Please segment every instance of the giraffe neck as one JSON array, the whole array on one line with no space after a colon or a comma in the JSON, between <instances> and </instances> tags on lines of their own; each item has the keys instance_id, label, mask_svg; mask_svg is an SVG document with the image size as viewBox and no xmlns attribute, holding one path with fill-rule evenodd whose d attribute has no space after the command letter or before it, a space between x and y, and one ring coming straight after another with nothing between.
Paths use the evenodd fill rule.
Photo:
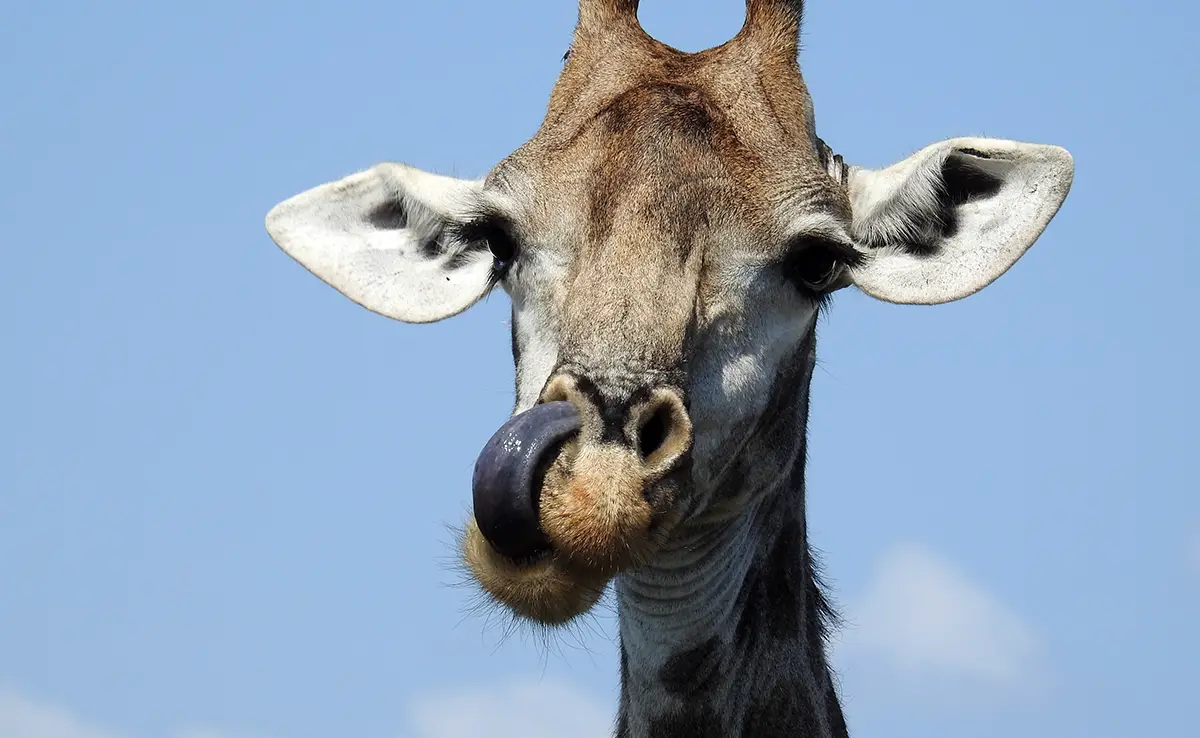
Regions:
<instances>
[{"instance_id":1,"label":"giraffe neck","mask_svg":"<svg viewBox=\"0 0 1200 738\"><path fill-rule=\"evenodd\" d=\"M825 630L830 619L807 540L804 510L805 427L812 352L810 343L805 369L786 379L775 389L793 393L779 414L794 421L763 434L743 452L743 459L771 456L788 470L765 488L737 490L755 500L732 521L674 535L669 548L648 565L617 580L621 649L621 691L617 738L846 738L847 731L825 654ZM756 475L750 472L736 476L744 481Z\"/></svg>"}]
</instances>

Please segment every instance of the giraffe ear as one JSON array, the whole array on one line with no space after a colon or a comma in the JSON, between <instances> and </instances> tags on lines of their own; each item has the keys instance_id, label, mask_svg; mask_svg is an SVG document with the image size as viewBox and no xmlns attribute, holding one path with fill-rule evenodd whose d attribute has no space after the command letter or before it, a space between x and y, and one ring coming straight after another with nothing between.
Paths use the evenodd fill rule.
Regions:
<instances>
[{"instance_id":1,"label":"giraffe ear","mask_svg":"<svg viewBox=\"0 0 1200 738\"><path fill-rule=\"evenodd\" d=\"M493 285L493 258L485 245L465 243L454 237L452 225L465 219L482 186L478 181L461 180L430 174L401 164L387 163L296 195L272 209L265 220L269 235L284 251L319 278L369 310L400 321L415 323L433 322L460 313L482 298Z\"/></svg>"},{"instance_id":2,"label":"giraffe ear","mask_svg":"<svg viewBox=\"0 0 1200 738\"><path fill-rule=\"evenodd\" d=\"M1062 205L1073 181L1074 165L1071 155L1061 147L992 139L962 138L937 143L886 169L875 171L851 167L846 179L853 212L852 233L858 247L866 253L866 261L850 274L856 286L880 300L909 304L938 304L961 299L979 291L1006 272L1033 244Z\"/></svg>"}]
</instances>

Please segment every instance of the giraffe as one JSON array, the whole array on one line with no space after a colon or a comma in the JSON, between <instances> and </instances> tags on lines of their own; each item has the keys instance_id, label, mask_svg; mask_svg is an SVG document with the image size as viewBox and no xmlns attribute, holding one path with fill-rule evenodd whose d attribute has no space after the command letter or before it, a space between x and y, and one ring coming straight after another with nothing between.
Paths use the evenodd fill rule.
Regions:
<instances>
[{"instance_id":1,"label":"giraffe","mask_svg":"<svg viewBox=\"0 0 1200 738\"><path fill-rule=\"evenodd\" d=\"M889 303L934 305L966 298L1000 277L1031 247L1063 203L1073 181L1073 158L1059 146L965 137L938 142L879 171L849 165L817 136L813 106L796 60L802 0L747 0L746 23L732 41L698 53L682 53L650 37L637 21L638 0L581 0L573 42L537 133L481 179L464 181L389 162L293 196L267 214L267 230L277 245L316 276L371 311L411 324L437 321L465 311L496 287L510 295L516 386L513 413L479 454L472 480L473 508L461 540L462 559L484 593L520 618L556 627L588 612L611 584L617 600L621 690L615 730L619 738L828 737L848 735L825 647L832 619L806 532L804 477L809 391L815 360L817 318L835 291L851 287Z\"/></svg>"}]
</instances>

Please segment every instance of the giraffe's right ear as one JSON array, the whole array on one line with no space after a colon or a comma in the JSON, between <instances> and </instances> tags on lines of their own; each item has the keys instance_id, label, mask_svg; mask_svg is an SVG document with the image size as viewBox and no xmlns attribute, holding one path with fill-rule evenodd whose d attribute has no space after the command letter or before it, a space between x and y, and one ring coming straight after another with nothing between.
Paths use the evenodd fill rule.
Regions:
<instances>
[{"instance_id":1,"label":"giraffe's right ear","mask_svg":"<svg viewBox=\"0 0 1200 738\"><path fill-rule=\"evenodd\" d=\"M363 307L393 319L411 323L428 323L461 313L482 298L494 284L494 261L487 247L455 239L453 225L469 215L483 183L439 176L390 162L297 195L274 207L266 217L266 227L273 241L309 271Z\"/></svg>"}]
</instances>

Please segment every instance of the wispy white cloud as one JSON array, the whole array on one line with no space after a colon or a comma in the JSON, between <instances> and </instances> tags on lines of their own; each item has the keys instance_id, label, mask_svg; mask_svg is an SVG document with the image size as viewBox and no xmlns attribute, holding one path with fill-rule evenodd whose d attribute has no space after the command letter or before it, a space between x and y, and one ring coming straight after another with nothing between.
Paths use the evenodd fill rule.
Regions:
<instances>
[{"instance_id":1,"label":"wispy white cloud","mask_svg":"<svg viewBox=\"0 0 1200 738\"><path fill-rule=\"evenodd\" d=\"M0 735L4 738L119 738L115 734L85 722L63 709L31 699L14 691L0 688Z\"/></svg>"},{"instance_id":2,"label":"wispy white cloud","mask_svg":"<svg viewBox=\"0 0 1200 738\"><path fill-rule=\"evenodd\" d=\"M496 736L520 736L524 738L609 738L612 734L613 710L587 695L564 685L548 683L529 683L500 687L477 688L427 696L416 701L410 714L416 738L492 738Z\"/></svg>"},{"instance_id":3,"label":"wispy white cloud","mask_svg":"<svg viewBox=\"0 0 1200 738\"><path fill-rule=\"evenodd\" d=\"M249 738L243 735L236 736L223 732L205 728L189 728L172 734L172 738Z\"/></svg>"},{"instance_id":4,"label":"wispy white cloud","mask_svg":"<svg viewBox=\"0 0 1200 738\"><path fill-rule=\"evenodd\" d=\"M411 711L410 730L405 733L406 738L493 738L497 736L520 736L524 738L610 738L613 720L611 708L575 689L554 683L529 683L492 688L475 688L427 696L414 702ZM0 687L0 738L130 738L127 734L101 727L77 716L63 707L35 699L14 690ZM190 728L172 733L169 738L246 738L226 732L202 728Z\"/></svg>"},{"instance_id":5,"label":"wispy white cloud","mask_svg":"<svg viewBox=\"0 0 1200 738\"><path fill-rule=\"evenodd\" d=\"M919 544L907 544L894 547L882 557L865 595L849 606L849 624L842 636L841 650L848 656L869 659L873 665L883 665L912 685L928 679L959 684L968 679L986 687L1025 689L1038 679L1040 645L1031 628L986 589L969 578L963 571Z\"/></svg>"},{"instance_id":6,"label":"wispy white cloud","mask_svg":"<svg viewBox=\"0 0 1200 738\"><path fill-rule=\"evenodd\" d=\"M78 717L65 708L32 698L14 690L0 687L0 738L128 738L123 734L103 728ZM170 738L236 738L228 733L198 728L175 732Z\"/></svg>"}]
</instances>

